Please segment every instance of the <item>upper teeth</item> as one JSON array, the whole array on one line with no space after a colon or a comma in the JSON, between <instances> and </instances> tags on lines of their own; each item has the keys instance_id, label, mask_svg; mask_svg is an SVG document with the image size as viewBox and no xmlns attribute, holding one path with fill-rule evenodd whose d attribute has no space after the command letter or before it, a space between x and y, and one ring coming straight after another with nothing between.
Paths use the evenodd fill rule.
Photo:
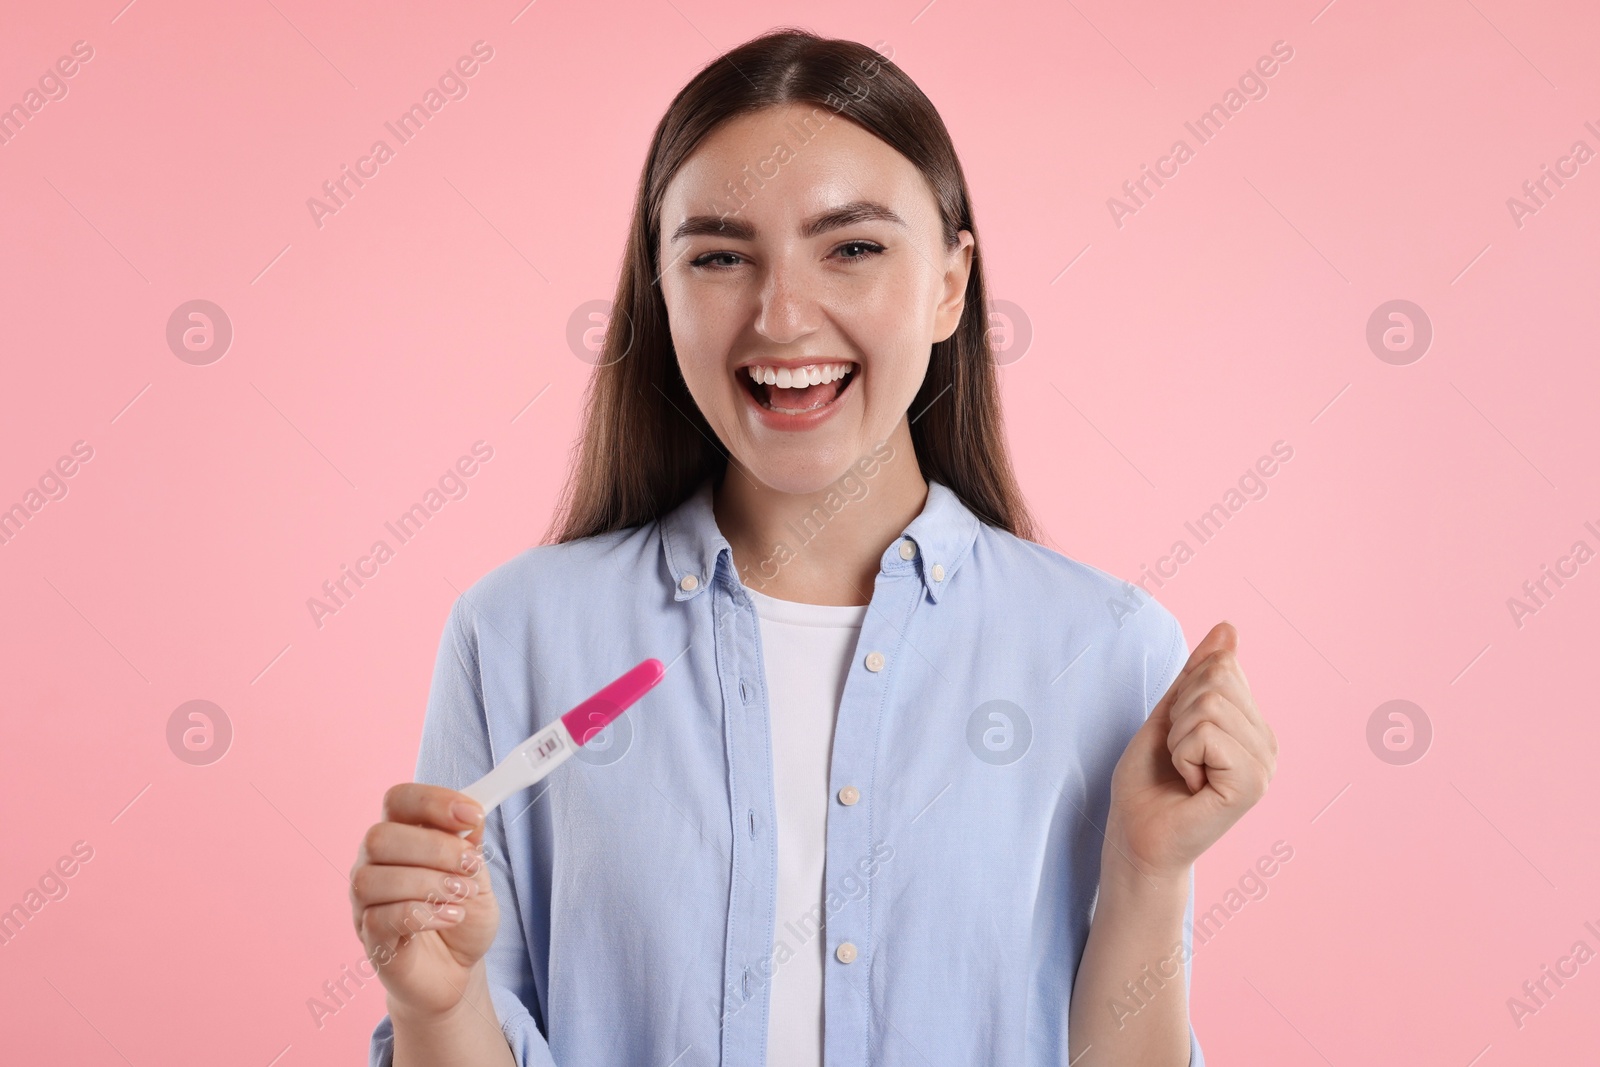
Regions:
<instances>
[{"instance_id":1,"label":"upper teeth","mask_svg":"<svg viewBox=\"0 0 1600 1067\"><path fill-rule=\"evenodd\" d=\"M807 365L796 367L778 367L755 365L746 367L750 377L757 383L777 386L781 388L796 388L827 383L843 377L855 367L852 362Z\"/></svg>"}]
</instances>

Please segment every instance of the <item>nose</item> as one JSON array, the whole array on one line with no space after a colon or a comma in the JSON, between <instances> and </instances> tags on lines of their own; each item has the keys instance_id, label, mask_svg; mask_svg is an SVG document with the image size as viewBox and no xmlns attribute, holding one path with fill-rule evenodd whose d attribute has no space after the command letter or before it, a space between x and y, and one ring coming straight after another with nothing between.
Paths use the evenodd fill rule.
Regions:
<instances>
[{"instance_id":1,"label":"nose","mask_svg":"<svg viewBox=\"0 0 1600 1067\"><path fill-rule=\"evenodd\" d=\"M786 262L778 262L767 269L759 295L760 307L754 327L761 336L776 344L789 344L816 331L820 325L821 313L819 304L813 291L814 280L806 278L804 271Z\"/></svg>"}]
</instances>

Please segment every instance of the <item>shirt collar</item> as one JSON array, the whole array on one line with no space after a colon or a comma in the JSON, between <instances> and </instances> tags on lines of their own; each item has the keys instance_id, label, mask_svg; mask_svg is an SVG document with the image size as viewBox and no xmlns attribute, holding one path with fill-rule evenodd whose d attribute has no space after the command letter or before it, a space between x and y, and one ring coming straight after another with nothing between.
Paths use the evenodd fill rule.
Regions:
<instances>
[{"instance_id":1,"label":"shirt collar","mask_svg":"<svg viewBox=\"0 0 1600 1067\"><path fill-rule=\"evenodd\" d=\"M883 552L879 570L889 575L912 572L920 579L930 599L936 604L962 563L968 558L981 522L944 483L928 479L928 495L922 510ZM677 601L689 600L701 593L713 579L739 585L732 562L730 545L716 524L713 508L713 477L707 477L688 498L659 520L665 561ZM794 552L804 551L799 532L787 547ZM858 506L847 499L843 507Z\"/></svg>"}]
</instances>

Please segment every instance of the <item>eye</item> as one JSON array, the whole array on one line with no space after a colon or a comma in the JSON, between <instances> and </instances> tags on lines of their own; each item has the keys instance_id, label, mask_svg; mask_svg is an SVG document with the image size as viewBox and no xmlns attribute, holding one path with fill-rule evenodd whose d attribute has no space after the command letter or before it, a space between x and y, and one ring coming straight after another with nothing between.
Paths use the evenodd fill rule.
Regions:
<instances>
[{"instance_id":1,"label":"eye","mask_svg":"<svg viewBox=\"0 0 1600 1067\"><path fill-rule=\"evenodd\" d=\"M872 241L850 241L835 250L841 252L852 249L859 250L861 254L842 256L847 261L859 261L882 253L886 250Z\"/></svg>"},{"instance_id":2,"label":"eye","mask_svg":"<svg viewBox=\"0 0 1600 1067\"><path fill-rule=\"evenodd\" d=\"M711 262L714 260L730 258L736 259L740 258L735 253L725 252L716 252L706 253L696 258L690 262L691 267L714 270L725 270L732 269L733 264L719 264Z\"/></svg>"},{"instance_id":3,"label":"eye","mask_svg":"<svg viewBox=\"0 0 1600 1067\"><path fill-rule=\"evenodd\" d=\"M734 269L742 259L738 254L726 251L704 253L689 262L693 268L716 271L724 271ZM860 261L883 253L887 250L882 246L870 241L857 240L848 242L835 249L835 254L846 253L839 257L848 262Z\"/></svg>"}]
</instances>

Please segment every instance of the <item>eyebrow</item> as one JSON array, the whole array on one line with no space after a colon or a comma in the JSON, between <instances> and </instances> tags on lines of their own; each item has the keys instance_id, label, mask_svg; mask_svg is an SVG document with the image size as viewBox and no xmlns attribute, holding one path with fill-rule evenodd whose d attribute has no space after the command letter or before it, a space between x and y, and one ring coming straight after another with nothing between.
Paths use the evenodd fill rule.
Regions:
<instances>
[{"instance_id":1,"label":"eyebrow","mask_svg":"<svg viewBox=\"0 0 1600 1067\"><path fill-rule=\"evenodd\" d=\"M907 229L907 223L889 207L873 201L858 200L821 212L805 220L800 227L801 237L810 238L829 231L867 221L886 221ZM669 240L673 241L692 236L718 236L734 240L753 241L757 232L752 225L732 214L726 216L710 215L695 215L689 217L673 231Z\"/></svg>"}]
</instances>

